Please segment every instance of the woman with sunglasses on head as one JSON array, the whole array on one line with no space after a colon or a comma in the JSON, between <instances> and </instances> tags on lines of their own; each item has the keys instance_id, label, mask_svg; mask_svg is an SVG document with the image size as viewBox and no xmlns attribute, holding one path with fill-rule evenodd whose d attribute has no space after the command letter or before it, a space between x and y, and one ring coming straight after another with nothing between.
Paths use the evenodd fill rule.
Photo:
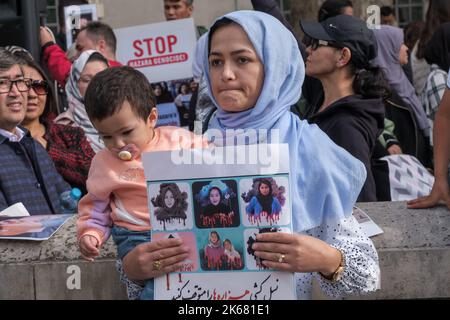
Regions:
<instances>
[{"instance_id":1,"label":"woman with sunglasses on head","mask_svg":"<svg viewBox=\"0 0 450 320\"><path fill-rule=\"evenodd\" d=\"M27 55L16 51L15 55L19 57L21 61L24 77L30 81L30 89L28 93L28 101L26 115L22 125L29 130L33 138L39 142L46 149L53 161L57 170L64 180L72 186L84 191L90 165L92 159L95 154L87 140L82 128L52 123L57 113L56 108L55 95L44 72L40 66Z\"/></svg>"},{"instance_id":2,"label":"woman with sunglasses on head","mask_svg":"<svg viewBox=\"0 0 450 320\"><path fill-rule=\"evenodd\" d=\"M324 89L324 101L320 106L316 106L318 111L308 118L308 122L316 124L337 144L349 152L364 163L368 174L367 179L357 201L364 202L377 201L377 195L374 175L372 169L372 155L377 139L384 127L384 107L383 98L387 95L388 91L382 71L378 68L371 66L369 62L377 56L377 43L372 31L367 28L366 22L348 15L339 15L320 22L301 22L302 30L312 39L312 43L307 49L306 74L320 80Z\"/></svg>"}]
</instances>

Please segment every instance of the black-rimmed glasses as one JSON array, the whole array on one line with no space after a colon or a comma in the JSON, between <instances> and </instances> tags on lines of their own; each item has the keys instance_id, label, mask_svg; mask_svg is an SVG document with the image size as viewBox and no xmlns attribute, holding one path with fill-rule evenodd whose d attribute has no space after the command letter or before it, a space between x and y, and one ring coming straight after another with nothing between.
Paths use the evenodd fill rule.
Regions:
<instances>
[{"instance_id":1,"label":"black-rimmed glasses","mask_svg":"<svg viewBox=\"0 0 450 320\"><path fill-rule=\"evenodd\" d=\"M9 93L11 90L13 85L15 84L19 92L26 92L30 89L31 85L31 80L27 79L19 79L15 80L5 79L0 79L0 94Z\"/></svg>"}]
</instances>

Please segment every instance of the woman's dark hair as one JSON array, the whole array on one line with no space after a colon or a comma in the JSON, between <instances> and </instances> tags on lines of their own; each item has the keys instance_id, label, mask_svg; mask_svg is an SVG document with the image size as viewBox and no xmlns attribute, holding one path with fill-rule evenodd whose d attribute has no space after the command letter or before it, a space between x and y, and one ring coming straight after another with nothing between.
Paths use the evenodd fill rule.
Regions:
<instances>
[{"instance_id":1,"label":"woman's dark hair","mask_svg":"<svg viewBox=\"0 0 450 320\"><path fill-rule=\"evenodd\" d=\"M270 181L266 179L262 179L261 181L260 179L260 182L258 186L258 193L259 191L262 183L263 184L264 184L268 186L270 190L270 192L271 196L273 191L272 189L272 185L271 181Z\"/></svg>"},{"instance_id":2,"label":"woman's dark hair","mask_svg":"<svg viewBox=\"0 0 450 320\"><path fill-rule=\"evenodd\" d=\"M219 201L222 201L222 194L221 190L217 187L214 187L210 188L210 189L208 193L208 197L209 197L212 191L212 190L216 189L214 190L218 190L220 197L221 200Z\"/></svg>"},{"instance_id":3,"label":"woman's dark hair","mask_svg":"<svg viewBox=\"0 0 450 320\"><path fill-rule=\"evenodd\" d=\"M235 23L235 22L230 19L225 17L215 22L213 26L211 27L209 32L208 47L208 54L211 50L211 42L213 34L219 29L221 28L232 24Z\"/></svg>"},{"instance_id":4,"label":"woman's dark hair","mask_svg":"<svg viewBox=\"0 0 450 320\"><path fill-rule=\"evenodd\" d=\"M388 83L385 76L384 71L380 68L371 66L366 69L358 69L351 64L352 68L352 72L356 75L355 79L353 83L353 89L356 94L361 95L365 98L378 98L387 99L391 94Z\"/></svg>"},{"instance_id":5,"label":"woman's dark hair","mask_svg":"<svg viewBox=\"0 0 450 320\"><path fill-rule=\"evenodd\" d=\"M53 86L52 85L53 83L39 64L29 56L26 52L17 51L13 54L19 59L21 65L30 67L38 71L42 77L44 81L46 81L48 85L48 92L46 98L46 104L43 112L39 119L42 124L47 121L51 121L58 113L56 98Z\"/></svg>"},{"instance_id":6,"label":"woman's dark hair","mask_svg":"<svg viewBox=\"0 0 450 320\"><path fill-rule=\"evenodd\" d=\"M88 59L86 63L94 62L99 61L97 62L102 62L108 67L109 67L109 63L107 59L101 54L97 52L94 52Z\"/></svg>"},{"instance_id":7,"label":"woman's dark hair","mask_svg":"<svg viewBox=\"0 0 450 320\"><path fill-rule=\"evenodd\" d=\"M421 21L416 21L408 24L404 29L404 38L405 38L404 42L405 44L409 49L411 51L413 50L414 46L418 40L425 26L425 22Z\"/></svg>"},{"instance_id":8,"label":"woman's dark hair","mask_svg":"<svg viewBox=\"0 0 450 320\"><path fill-rule=\"evenodd\" d=\"M153 90L157 89L157 88L161 89L161 94L163 89L162 86L158 83L154 84L153 82L151 85Z\"/></svg>"},{"instance_id":9,"label":"woman's dark hair","mask_svg":"<svg viewBox=\"0 0 450 320\"><path fill-rule=\"evenodd\" d=\"M318 17L318 21L321 22L331 17L333 17L344 13L345 8L350 7L354 8L353 7L353 5L352 1L348 0L326 0L322 5L319 10Z\"/></svg>"},{"instance_id":10,"label":"woman's dark hair","mask_svg":"<svg viewBox=\"0 0 450 320\"><path fill-rule=\"evenodd\" d=\"M210 239L210 238L212 234L216 234L218 240L220 240L220 236L217 231L211 231L208 238Z\"/></svg>"},{"instance_id":11,"label":"woman's dark hair","mask_svg":"<svg viewBox=\"0 0 450 320\"><path fill-rule=\"evenodd\" d=\"M185 82L181 83L178 89L178 94L183 94L182 91L182 87L184 86L188 87L187 88L189 94L190 88L189 83Z\"/></svg>"},{"instance_id":12,"label":"woman's dark hair","mask_svg":"<svg viewBox=\"0 0 450 320\"><path fill-rule=\"evenodd\" d=\"M422 32L419 40L417 53L416 56L419 59L423 59L425 55L425 51L427 43L431 38L434 33L439 27L442 24L450 21L450 1L446 0L430 0L426 18L425 26Z\"/></svg>"}]
</instances>

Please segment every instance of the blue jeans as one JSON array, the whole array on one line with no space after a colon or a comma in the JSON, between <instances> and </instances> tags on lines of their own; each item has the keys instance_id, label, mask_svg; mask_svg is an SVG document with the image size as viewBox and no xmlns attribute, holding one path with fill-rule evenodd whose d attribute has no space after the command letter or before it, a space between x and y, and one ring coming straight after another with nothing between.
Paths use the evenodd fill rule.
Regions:
<instances>
[{"instance_id":1,"label":"blue jeans","mask_svg":"<svg viewBox=\"0 0 450 320\"><path fill-rule=\"evenodd\" d=\"M133 231L117 226L112 227L112 236L115 243L117 247L118 255L121 260L132 250L140 244L152 241L151 240L151 231L145 231L141 232L137 231ZM146 284L140 296L140 300L154 300L154 279L150 279L146 281Z\"/></svg>"}]
</instances>

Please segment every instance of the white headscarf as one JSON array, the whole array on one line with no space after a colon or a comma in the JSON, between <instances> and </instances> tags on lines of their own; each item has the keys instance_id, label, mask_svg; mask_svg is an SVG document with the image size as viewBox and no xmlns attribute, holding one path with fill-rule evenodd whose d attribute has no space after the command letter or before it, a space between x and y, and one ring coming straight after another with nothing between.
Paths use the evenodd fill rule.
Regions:
<instances>
[{"instance_id":1,"label":"white headscarf","mask_svg":"<svg viewBox=\"0 0 450 320\"><path fill-rule=\"evenodd\" d=\"M67 111L58 116L55 120L56 123L75 125L82 128L92 148L96 153L105 147L97 131L93 126L86 112L83 99L79 90L78 84L81 74L87 63L91 55L98 52L94 50L87 50L82 53L78 59L74 61L66 86L66 91L69 107Z\"/></svg>"}]
</instances>

